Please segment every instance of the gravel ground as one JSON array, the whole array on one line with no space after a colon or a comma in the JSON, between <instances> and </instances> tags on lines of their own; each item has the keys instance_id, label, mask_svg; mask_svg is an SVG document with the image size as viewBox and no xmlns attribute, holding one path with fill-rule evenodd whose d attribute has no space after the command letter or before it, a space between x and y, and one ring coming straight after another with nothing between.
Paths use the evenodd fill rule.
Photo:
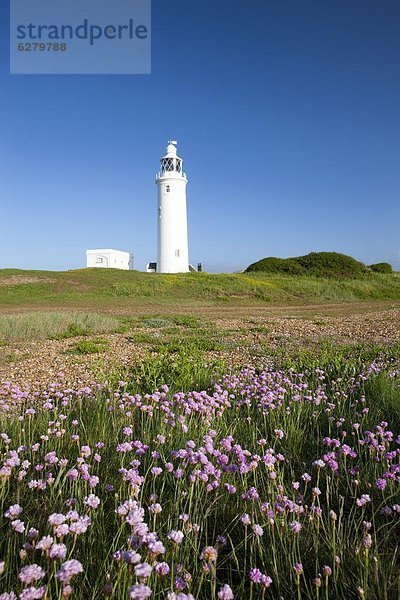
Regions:
<instances>
[{"instance_id":1,"label":"gravel ground","mask_svg":"<svg viewBox=\"0 0 400 600\"><path fill-rule=\"evenodd\" d=\"M236 316L229 315L224 311L223 315L213 314L211 318L206 316L214 336L224 346L221 352L230 364L249 362L255 356L268 356L268 348L275 348L287 345L314 344L323 339L329 339L340 343L363 342L391 343L400 341L400 308L396 306L376 309L370 308L366 311L360 306L360 310L339 316L336 311L305 315L292 310L290 316L268 314L268 310L258 311L242 311ZM67 352L80 338L57 341L32 341L0 347L0 380L6 380L21 385L28 385L40 388L57 379L62 379L64 386L86 385L94 380L101 381L106 379L110 371L121 372L138 362L152 346L133 342L130 334L101 335L108 341L107 351L97 354L76 355ZM135 333L141 332L149 334L149 329L136 329ZM164 333L151 331L155 339ZM183 328L179 335L186 336Z\"/></svg>"},{"instance_id":2,"label":"gravel ground","mask_svg":"<svg viewBox=\"0 0 400 600\"><path fill-rule=\"evenodd\" d=\"M19 385L26 385L39 388L45 387L49 382L61 380L65 386L79 386L88 384L94 380L99 381L106 380L110 370L122 371L126 367L138 361L144 353L144 348L130 342L128 336L115 334L111 335L101 335L102 339L108 339L107 351L97 354L76 355L69 352L72 345L83 338L78 338L58 341L50 340L26 342L22 344L14 344L0 349L4 356L4 364L0 364L0 380L6 380Z\"/></svg>"}]
</instances>

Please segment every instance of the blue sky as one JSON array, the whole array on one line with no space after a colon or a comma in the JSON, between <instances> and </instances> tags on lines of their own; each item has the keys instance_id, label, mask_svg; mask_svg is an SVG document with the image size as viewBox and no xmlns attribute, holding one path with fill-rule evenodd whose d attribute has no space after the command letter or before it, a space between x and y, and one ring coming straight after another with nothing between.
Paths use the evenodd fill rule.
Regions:
<instances>
[{"instance_id":1,"label":"blue sky","mask_svg":"<svg viewBox=\"0 0 400 600\"><path fill-rule=\"evenodd\" d=\"M67 269L84 267L86 248L109 247L133 251L138 270L156 257L156 187L153 180L168 139L177 139L189 179L188 192L190 259L194 265L200 260L208 271L233 271L265 256L290 256L323 250L346 252L365 262L389 261L400 270L400 37L398 33L400 14L399 0L269 0L152 1L152 75L9 76L8 9L1 4L0 93L0 267Z\"/></svg>"}]
</instances>

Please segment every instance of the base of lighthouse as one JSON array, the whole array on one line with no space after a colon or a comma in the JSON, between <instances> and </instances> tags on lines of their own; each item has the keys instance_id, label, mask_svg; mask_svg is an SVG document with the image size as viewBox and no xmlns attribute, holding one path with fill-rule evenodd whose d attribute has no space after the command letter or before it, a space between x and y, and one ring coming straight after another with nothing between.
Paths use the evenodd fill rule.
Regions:
<instances>
[{"instance_id":1,"label":"base of lighthouse","mask_svg":"<svg viewBox=\"0 0 400 600\"><path fill-rule=\"evenodd\" d=\"M157 223L157 272L164 273L184 273L189 272L189 263L187 217L186 193L187 179L182 167L182 160L177 156L176 143L170 142L167 148L167 153L161 160L161 170L156 177L156 182L158 190Z\"/></svg>"}]
</instances>

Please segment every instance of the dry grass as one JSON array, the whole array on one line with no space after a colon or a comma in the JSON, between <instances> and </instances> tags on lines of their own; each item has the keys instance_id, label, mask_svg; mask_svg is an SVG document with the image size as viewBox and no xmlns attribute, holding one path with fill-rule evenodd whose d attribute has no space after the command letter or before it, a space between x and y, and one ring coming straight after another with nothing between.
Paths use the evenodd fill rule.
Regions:
<instances>
[{"instance_id":1,"label":"dry grass","mask_svg":"<svg viewBox=\"0 0 400 600\"><path fill-rule=\"evenodd\" d=\"M42 339L75 337L80 335L84 335L115 332L119 327L119 321L111 317L93 313L41 312L6 315L0 315L0 340L9 342L18 341L25 341Z\"/></svg>"}]
</instances>

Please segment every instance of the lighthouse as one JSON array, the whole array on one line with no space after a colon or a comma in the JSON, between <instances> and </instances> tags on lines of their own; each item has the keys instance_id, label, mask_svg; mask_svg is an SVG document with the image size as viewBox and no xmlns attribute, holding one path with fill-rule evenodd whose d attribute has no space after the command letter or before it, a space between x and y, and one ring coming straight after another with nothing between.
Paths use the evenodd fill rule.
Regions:
<instances>
[{"instance_id":1,"label":"lighthouse","mask_svg":"<svg viewBox=\"0 0 400 600\"><path fill-rule=\"evenodd\" d=\"M161 159L161 166L160 171L156 176L156 182L158 190L157 221L157 272L164 273L183 273L189 271L187 217L186 194L187 178L183 170L183 161L177 154L177 141L173 140L168 142L166 153Z\"/></svg>"}]
</instances>

